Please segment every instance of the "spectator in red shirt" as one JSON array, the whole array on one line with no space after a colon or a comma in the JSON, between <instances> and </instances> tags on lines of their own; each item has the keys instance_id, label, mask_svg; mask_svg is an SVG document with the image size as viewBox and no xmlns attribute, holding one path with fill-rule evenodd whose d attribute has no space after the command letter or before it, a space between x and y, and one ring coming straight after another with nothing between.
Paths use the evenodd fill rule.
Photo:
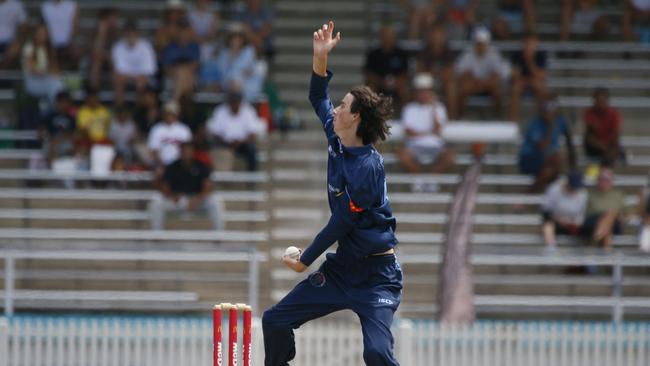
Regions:
<instances>
[{"instance_id":1,"label":"spectator in red shirt","mask_svg":"<svg viewBox=\"0 0 650 366\"><path fill-rule=\"evenodd\" d=\"M603 88L597 88L593 94L594 103L592 107L586 110L583 117L585 125L584 147L587 156L604 161L615 162L619 157L624 159L624 153L620 145L620 133L622 126L622 121L619 113L616 109L609 106L609 93L607 89Z\"/></svg>"}]
</instances>

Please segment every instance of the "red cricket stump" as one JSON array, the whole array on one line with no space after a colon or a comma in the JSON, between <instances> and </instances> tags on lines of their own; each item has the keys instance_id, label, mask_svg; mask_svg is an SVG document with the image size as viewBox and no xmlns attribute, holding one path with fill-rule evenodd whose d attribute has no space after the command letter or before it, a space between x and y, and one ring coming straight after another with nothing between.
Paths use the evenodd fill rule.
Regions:
<instances>
[{"instance_id":1,"label":"red cricket stump","mask_svg":"<svg viewBox=\"0 0 650 366\"><path fill-rule=\"evenodd\" d=\"M223 353L222 344L222 310L221 305L215 305L213 308L213 366L222 366Z\"/></svg>"},{"instance_id":2,"label":"red cricket stump","mask_svg":"<svg viewBox=\"0 0 650 366\"><path fill-rule=\"evenodd\" d=\"M238 315L238 311L237 307L230 305L229 312L229 353L228 366L237 366L237 350L238 346L237 337Z\"/></svg>"},{"instance_id":3,"label":"red cricket stump","mask_svg":"<svg viewBox=\"0 0 650 366\"><path fill-rule=\"evenodd\" d=\"M244 366L251 366L251 354L252 332L252 307L244 305L243 308L243 363Z\"/></svg>"}]
</instances>

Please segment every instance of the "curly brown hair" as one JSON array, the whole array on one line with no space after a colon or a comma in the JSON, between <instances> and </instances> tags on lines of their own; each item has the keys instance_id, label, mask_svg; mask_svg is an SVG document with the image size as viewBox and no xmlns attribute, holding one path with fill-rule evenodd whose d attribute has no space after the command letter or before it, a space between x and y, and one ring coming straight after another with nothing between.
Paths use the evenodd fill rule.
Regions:
<instances>
[{"instance_id":1,"label":"curly brown hair","mask_svg":"<svg viewBox=\"0 0 650 366\"><path fill-rule=\"evenodd\" d=\"M366 86L358 86L351 89L350 93L355 98L350 107L350 113L360 113L360 122L357 129L356 135L361 138L364 145L376 143L379 140L384 141L390 134L390 127L386 121L393 115L392 97L376 93L370 88Z\"/></svg>"}]
</instances>

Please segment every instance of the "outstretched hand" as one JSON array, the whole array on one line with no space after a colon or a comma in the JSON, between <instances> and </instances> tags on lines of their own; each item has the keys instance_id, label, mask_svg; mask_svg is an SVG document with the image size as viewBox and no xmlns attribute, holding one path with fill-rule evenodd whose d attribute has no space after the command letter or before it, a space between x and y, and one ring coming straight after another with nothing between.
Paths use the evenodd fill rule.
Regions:
<instances>
[{"instance_id":1,"label":"outstretched hand","mask_svg":"<svg viewBox=\"0 0 650 366\"><path fill-rule=\"evenodd\" d=\"M336 33L336 37L333 37L334 31L334 22L330 20L328 24L324 24L321 28L314 32L313 37L313 51L315 57L326 57L337 44L341 38L340 32Z\"/></svg>"}]
</instances>

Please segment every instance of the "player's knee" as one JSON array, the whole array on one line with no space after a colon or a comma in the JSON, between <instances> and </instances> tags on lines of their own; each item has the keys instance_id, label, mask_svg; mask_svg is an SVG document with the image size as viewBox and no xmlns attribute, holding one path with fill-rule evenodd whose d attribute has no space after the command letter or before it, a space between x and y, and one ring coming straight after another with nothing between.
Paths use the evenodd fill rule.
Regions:
<instances>
[{"instance_id":1,"label":"player's knee","mask_svg":"<svg viewBox=\"0 0 650 366\"><path fill-rule=\"evenodd\" d=\"M274 311L272 307L263 313L262 320L262 325L264 329L275 329L290 328L290 324L284 324L282 321Z\"/></svg>"}]
</instances>

